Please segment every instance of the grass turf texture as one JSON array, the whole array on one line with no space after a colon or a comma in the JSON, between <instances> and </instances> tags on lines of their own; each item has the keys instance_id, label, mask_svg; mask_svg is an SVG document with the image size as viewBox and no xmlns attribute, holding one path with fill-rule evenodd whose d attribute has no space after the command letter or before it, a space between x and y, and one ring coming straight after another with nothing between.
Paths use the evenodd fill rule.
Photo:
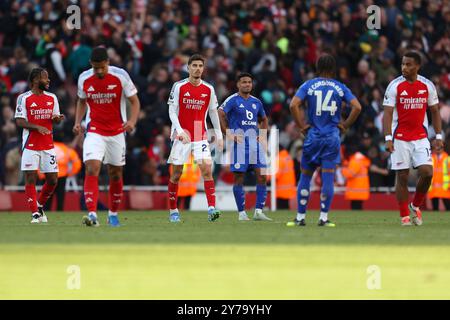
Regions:
<instances>
[{"instance_id":1,"label":"grass turf texture","mask_svg":"<svg viewBox=\"0 0 450 320\"><path fill-rule=\"evenodd\" d=\"M336 228L317 227L318 212L308 212L306 227L287 227L286 222L294 219L295 213L284 211L269 214L273 222L237 221L237 213L224 212L217 222L208 222L206 212L182 212L183 224L169 224L167 212L125 212L120 215L122 228L111 228L106 225L106 213L99 214L101 226L96 228L81 226L82 213L48 213L49 225L31 225L29 213L0 213L0 299L258 299L450 299L450 217L448 213L424 212L424 226L400 227L398 212L362 212L334 211L329 218L337 224ZM367 271L370 265L377 265L381 273L381 289L369 290L366 282L372 283L374 274ZM74 283L68 266L79 265L81 274L80 289L69 290L66 284Z\"/></svg>"}]
</instances>

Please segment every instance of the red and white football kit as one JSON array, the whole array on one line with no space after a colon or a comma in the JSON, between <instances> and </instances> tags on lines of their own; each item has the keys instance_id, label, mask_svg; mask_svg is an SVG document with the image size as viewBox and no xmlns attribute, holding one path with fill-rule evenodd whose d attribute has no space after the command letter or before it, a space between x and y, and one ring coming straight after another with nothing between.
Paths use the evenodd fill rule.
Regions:
<instances>
[{"instance_id":1,"label":"red and white football kit","mask_svg":"<svg viewBox=\"0 0 450 320\"><path fill-rule=\"evenodd\" d=\"M56 155L53 143L53 137L52 133L43 135L36 130L31 130L23 128L22 144L23 154L22 153L21 168L22 171L30 171L39 170L44 173L58 172L58 165L56 159ZM33 94L31 90L20 95L17 99L17 104L15 114L15 118L23 118L29 123L45 127L51 132L53 122L52 117L60 115L59 103L57 97L52 93L44 91L39 95Z\"/></svg>"},{"instance_id":2,"label":"red and white football kit","mask_svg":"<svg viewBox=\"0 0 450 320\"><path fill-rule=\"evenodd\" d=\"M174 140L168 162L177 165L181 165L188 162L191 149L195 160L200 160L211 159L211 154L209 144L207 138L207 129L206 122L207 112L213 110L217 111L218 105L217 98L213 87L205 81L201 81L199 85L196 86L190 83L188 79L184 79L175 83L172 88L168 102L170 109L175 110L178 117L179 125L172 122L171 137ZM183 133L183 128L190 137L191 143L184 144L180 141L176 139L177 134Z\"/></svg>"},{"instance_id":3,"label":"red and white football kit","mask_svg":"<svg viewBox=\"0 0 450 320\"><path fill-rule=\"evenodd\" d=\"M428 121L426 113L427 108L439 103L436 89L433 83L429 80L422 76L418 75L417 79L412 83L409 82L402 76L395 79L388 85L385 95L383 105L394 107L392 127L394 151L391 155L392 169L397 170L408 169L411 165L416 168L422 165L432 165L431 152L430 144L428 138Z\"/></svg>"},{"instance_id":4,"label":"red and white football kit","mask_svg":"<svg viewBox=\"0 0 450 320\"><path fill-rule=\"evenodd\" d=\"M123 125L126 121L126 99L138 93L126 70L109 65L107 74L102 78L98 78L92 69L86 71L81 74L78 80L78 97L82 99L86 99L88 110L86 118L87 128L87 132L83 147L83 161L92 160L98 160L110 165L121 166L125 165L125 138L123 130Z\"/></svg>"}]
</instances>

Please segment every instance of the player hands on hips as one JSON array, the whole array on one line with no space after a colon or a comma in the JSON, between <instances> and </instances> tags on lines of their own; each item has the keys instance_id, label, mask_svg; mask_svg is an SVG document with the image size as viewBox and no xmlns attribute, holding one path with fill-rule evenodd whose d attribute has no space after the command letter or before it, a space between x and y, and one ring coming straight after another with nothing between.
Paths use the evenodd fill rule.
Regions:
<instances>
[{"instance_id":1,"label":"player hands on hips","mask_svg":"<svg viewBox=\"0 0 450 320\"><path fill-rule=\"evenodd\" d=\"M428 121L426 113L428 107L429 108L436 137L434 141L434 147L438 150L443 149L442 133L441 135L442 125L439 110L439 102L435 86L431 81L418 74L421 64L421 56L416 52L410 51L403 56L401 65L402 75L394 80L388 85L384 98L384 117L383 122L386 145L386 150L391 153L391 169L396 171L396 195L400 211L401 225L405 226L422 224L422 214L420 208L424 201L427 192L431 184L433 173L431 150L428 138ZM408 182L409 170L411 166L418 169L418 179L414 196L412 202L409 202Z\"/></svg>"},{"instance_id":2,"label":"player hands on hips","mask_svg":"<svg viewBox=\"0 0 450 320\"><path fill-rule=\"evenodd\" d=\"M334 193L334 179L335 169L340 161L340 133L344 133L354 122L361 111L361 105L349 89L342 83L334 79L336 67L336 63L333 56L326 54L320 57L316 63L317 77L302 84L291 101L290 108L292 115L297 125L305 136L303 147L303 153L301 161L301 175L297 190L297 199L298 207L297 216L292 223L288 221L288 225L305 226L306 210L310 195L310 185L313 173L319 166L321 170L322 185L320 197L321 210L318 226L336 226L328 220L328 214ZM340 122L342 105L343 101L352 107L351 113L344 122ZM306 106L309 122L305 123L304 110L300 107L305 100L307 102Z\"/></svg>"},{"instance_id":3,"label":"player hands on hips","mask_svg":"<svg viewBox=\"0 0 450 320\"><path fill-rule=\"evenodd\" d=\"M171 90L168 102L169 108L169 116L172 123L171 136L173 143L168 161L173 165L173 170L168 183L168 193L170 213L169 222L180 222L181 218L177 207L178 193L178 183L183 170L183 165L188 162L191 152L199 167L204 181L204 185L208 206L208 221L216 221L219 217L221 212L216 209L215 184L212 175L212 159L209 144L207 139L206 116L208 112L213 125L218 149L223 149L223 141L217 109L218 105L217 98L213 87L201 79L203 73L205 60L200 54L194 54L189 58L188 65L189 77L174 84Z\"/></svg>"},{"instance_id":4,"label":"player hands on hips","mask_svg":"<svg viewBox=\"0 0 450 320\"><path fill-rule=\"evenodd\" d=\"M118 211L121 202L123 191L123 182L122 178L126 151L125 134L132 131L135 127L140 107L136 88L126 71L118 67L110 66L107 51L104 47L97 47L92 50L90 60L91 68L80 75L78 81L78 99L75 123L73 130L75 134L82 134L81 122L89 108L89 112L86 118L87 130L83 145L83 160L86 168L84 186L84 195L88 216L83 216L83 223L87 226L100 226L97 218L98 186L98 178L102 162L108 166L109 186L109 209L107 223L114 227L120 226ZM130 119L127 121L126 99L130 104Z\"/></svg>"},{"instance_id":5,"label":"player hands on hips","mask_svg":"<svg viewBox=\"0 0 450 320\"><path fill-rule=\"evenodd\" d=\"M267 167L265 154L267 150L265 144L268 126L268 120L262 102L257 98L251 95L253 84L253 76L248 73L241 73L236 78L238 92L228 97L219 108L219 113L222 131L226 138L231 150L231 160L230 169L234 174L234 181L233 192L237 207L240 221L245 221L250 220L245 210L245 193L243 187L245 173L249 170L255 170L257 183L256 190L256 206L253 220L263 220L268 221L272 220L265 215L262 211L265 204L267 194L266 185L266 176L263 169Z\"/></svg>"},{"instance_id":6,"label":"player hands on hips","mask_svg":"<svg viewBox=\"0 0 450 320\"><path fill-rule=\"evenodd\" d=\"M56 159L56 155L53 143L52 124L61 122L64 118L60 113L59 105L57 97L53 94L47 91L49 87L50 81L47 71L42 68L33 68L29 75L29 82L31 90L24 93L18 96L15 117L17 125L23 128L22 146L23 150L21 162L21 169L25 175L25 192L28 204L32 214L32 218L31 223L44 223L49 222L44 212L43 207L55 190L57 183L58 165ZM38 199L36 191L37 171L38 169L45 174L45 181Z\"/></svg>"}]
</instances>

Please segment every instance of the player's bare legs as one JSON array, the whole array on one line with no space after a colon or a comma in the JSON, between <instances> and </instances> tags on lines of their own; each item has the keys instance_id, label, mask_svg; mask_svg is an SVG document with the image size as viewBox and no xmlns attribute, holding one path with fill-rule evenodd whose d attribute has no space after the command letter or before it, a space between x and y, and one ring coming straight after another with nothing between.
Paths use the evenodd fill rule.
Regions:
<instances>
[{"instance_id":1,"label":"player's bare legs","mask_svg":"<svg viewBox=\"0 0 450 320\"><path fill-rule=\"evenodd\" d=\"M85 163L86 170L85 171L84 192L85 202L88 212L88 216L83 218L83 223L89 226L97 226L99 225L96 212L97 211L98 193L98 178L101 168L102 162L98 160L86 160Z\"/></svg>"},{"instance_id":2,"label":"player's bare legs","mask_svg":"<svg viewBox=\"0 0 450 320\"><path fill-rule=\"evenodd\" d=\"M239 221L246 221L250 220L245 210L245 192L243 188L244 180L244 173L242 172L234 172L234 179L233 192L238 211L239 215Z\"/></svg>"},{"instance_id":3,"label":"player's bare legs","mask_svg":"<svg viewBox=\"0 0 450 320\"><path fill-rule=\"evenodd\" d=\"M409 214L408 203L409 194L408 191L408 185L409 169L404 169L402 170L398 170L396 174L396 184L395 188L397 201L399 205L401 220L402 218L402 225L411 225Z\"/></svg>"},{"instance_id":4,"label":"player's bare legs","mask_svg":"<svg viewBox=\"0 0 450 320\"><path fill-rule=\"evenodd\" d=\"M198 165L200 169L204 182L204 187L207 199L208 205L208 221L214 221L218 219L221 213L215 208L216 203L215 190L215 185L212 174L212 160L208 159L202 159L204 160L198 161Z\"/></svg>"},{"instance_id":5,"label":"player's bare legs","mask_svg":"<svg viewBox=\"0 0 450 320\"><path fill-rule=\"evenodd\" d=\"M257 196L256 200L255 213L253 219L256 220L271 221L272 219L266 216L262 211L263 208L265 204L267 194L266 181L266 176L262 174L262 169L260 168L255 168L256 182L257 183L256 190Z\"/></svg>"},{"instance_id":6,"label":"player's bare legs","mask_svg":"<svg viewBox=\"0 0 450 320\"><path fill-rule=\"evenodd\" d=\"M418 172L419 178L416 187L416 191L412 202L409 206L409 210L411 214L413 224L418 225L422 225L422 215L420 209L420 207L423 203L427 192L431 184L432 179L433 175L433 167L430 165L422 165L418 167Z\"/></svg>"},{"instance_id":7,"label":"player's bare legs","mask_svg":"<svg viewBox=\"0 0 450 320\"><path fill-rule=\"evenodd\" d=\"M37 205L38 205L38 211L41 217L41 222L48 222L48 220L43 209L49 198L51 197L55 190L58 182L58 173L52 173L45 173L45 182L40 193Z\"/></svg>"},{"instance_id":8,"label":"player's bare legs","mask_svg":"<svg viewBox=\"0 0 450 320\"><path fill-rule=\"evenodd\" d=\"M183 171L183 165L172 165L172 173L170 177L168 185L169 203L169 207L170 211L169 220L172 222L181 222L179 212L177 207L178 197L178 184Z\"/></svg>"},{"instance_id":9,"label":"player's bare legs","mask_svg":"<svg viewBox=\"0 0 450 320\"><path fill-rule=\"evenodd\" d=\"M115 166L108 163L109 188L109 203L108 222L110 226L120 226L118 218L118 211L121 201L123 193L123 182L122 178L123 174L123 166Z\"/></svg>"}]
</instances>

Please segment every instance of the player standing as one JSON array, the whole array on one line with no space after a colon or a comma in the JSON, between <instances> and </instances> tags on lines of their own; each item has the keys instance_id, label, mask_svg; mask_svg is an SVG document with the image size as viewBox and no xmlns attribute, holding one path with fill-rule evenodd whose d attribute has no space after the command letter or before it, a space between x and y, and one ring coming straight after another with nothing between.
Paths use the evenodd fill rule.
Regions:
<instances>
[{"instance_id":1,"label":"player standing","mask_svg":"<svg viewBox=\"0 0 450 320\"><path fill-rule=\"evenodd\" d=\"M256 206L253 220L264 220L268 221L272 220L265 215L262 211L265 203L267 193L266 186L266 176L262 174L262 168L266 168L265 151L257 139L259 135L258 123L260 129L264 129L267 133L268 125L268 119L266 115L261 101L257 98L251 95L253 84L253 76L248 73L240 73L237 77L237 84L238 92L228 97L220 107L219 112L222 132L227 136L227 140L232 141L232 161L229 169L234 173L234 181L233 192L238 210L239 214L239 220L243 221L250 220L245 211L245 194L243 187L245 174L250 168L255 170L257 183L256 190Z\"/></svg>"},{"instance_id":2,"label":"player standing","mask_svg":"<svg viewBox=\"0 0 450 320\"><path fill-rule=\"evenodd\" d=\"M216 221L221 214L215 207L215 184L212 175L212 159L206 133L206 117L208 112L215 131L218 146L221 150L223 141L217 109L218 105L214 88L208 83L200 79L203 73L205 60L200 54L194 54L189 58L188 65L189 77L174 84L172 88L168 102L170 119L172 123L171 136L173 143L168 162L173 164L173 170L168 185L170 213L169 218L170 222L181 222L180 215L177 207L178 183L183 170L183 166L189 159L191 152L199 167L204 180L204 186L208 204L208 221Z\"/></svg>"},{"instance_id":3,"label":"player standing","mask_svg":"<svg viewBox=\"0 0 450 320\"><path fill-rule=\"evenodd\" d=\"M313 173L317 167L321 167L322 188L320 197L321 209L318 226L336 226L328 220L328 213L334 193L334 177L336 165L340 162L340 132L344 133L354 122L361 111L361 105L351 92L345 85L334 79L336 67L336 63L333 56L326 54L318 59L316 66L318 77L310 80L301 85L291 102L290 109L296 123L305 137L301 162L301 175L297 190L298 212L294 224L300 226L305 226L306 209L310 194L310 184ZM349 104L353 110L345 121L341 122L341 111L343 102ZM303 115L300 107L303 101L307 102L308 119L306 126L303 122Z\"/></svg>"},{"instance_id":4,"label":"player standing","mask_svg":"<svg viewBox=\"0 0 450 320\"><path fill-rule=\"evenodd\" d=\"M52 127L53 122L58 123L63 120L64 116L60 114L59 103L57 97L53 94L46 91L49 87L50 82L47 71L42 68L35 68L30 72L29 79L31 90L18 96L15 116L17 125L23 128L22 146L23 150L21 162L21 169L25 174L25 192L32 215L31 223L44 223L49 222L44 212L43 207L56 188L57 182L58 165L56 159L56 155L53 142ZM45 182L43 186L38 201L36 191L37 171L38 169L45 174Z\"/></svg>"},{"instance_id":5,"label":"player standing","mask_svg":"<svg viewBox=\"0 0 450 320\"><path fill-rule=\"evenodd\" d=\"M441 130L442 126L439 109L437 92L433 82L418 74L421 64L421 56L417 53L412 51L406 53L403 57L401 66L402 76L395 79L388 85L383 102L384 110L384 129L386 148L391 154L391 169L396 171L396 195L400 210L401 222L403 226L411 225L411 218L414 225L422 225L422 215L420 209L431 183L433 172L430 144L428 138L428 122L426 112L428 106L432 116L432 122L436 135L434 146L437 150L441 150L443 146ZM419 178L417 182L415 194L412 203L408 204L408 184L409 169L411 165L418 170Z\"/></svg>"},{"instance_id":6,"label":"player standing","mask_svg":"<svg viewBox=\"0 0 450 320\"><path fill-rule=\"evenodd\" d=\"M104 47L95 47L91 54L90 61L92 68L82 73L78 80L78 100L75 123L73 129L74 133L79 135L82 131L81 122L88 108L87 121L87 132L83 146L83 158L86 168L84 186L84 194L86 206L89 212L88 216L83 218L83 223L89 226L98 226L97 212L98 192L98 178L102 162L108 165L109 185L109 203L108 224L115 227L120 225L117 212L122 198L123 183L122 179L126 148L125 141L125 132L131 132L135 127L140 108L140 104L137 95L137 90L126 71L118 67L110 66L107 51ZM128 99L131 111L129 120L126 119L126 103Z\"/></svg>"}]
</instances>

